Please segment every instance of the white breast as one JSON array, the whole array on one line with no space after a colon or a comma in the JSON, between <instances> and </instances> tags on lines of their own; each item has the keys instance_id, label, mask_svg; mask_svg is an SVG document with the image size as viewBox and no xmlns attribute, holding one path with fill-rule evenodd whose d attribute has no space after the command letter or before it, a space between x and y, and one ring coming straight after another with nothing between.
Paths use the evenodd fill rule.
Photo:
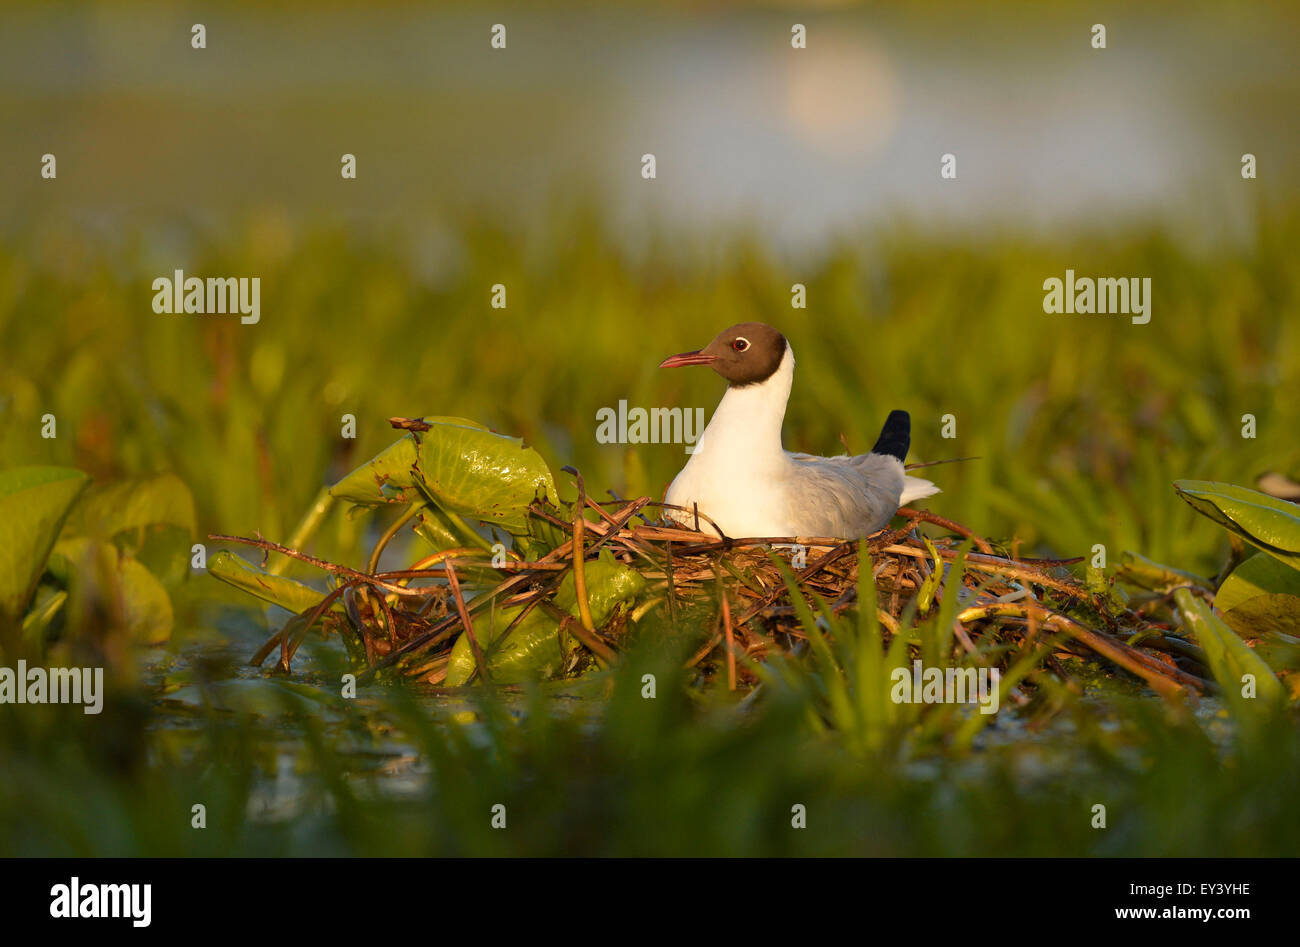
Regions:
<instances>
[{"instance_id":1,"label":"white breast","mask_svg":"<svg viewBox=\"0 0 1300 947\"><path fill-rule=\"evenodd\" d=\"M781 427L792 381L794 358L788 346L779 368L766 382L741 388L729 388L701 436L689 461L667 490L666 502L690 509L697 504L729 537L788 536L793 525L786 507L784 485L791 476L792 458L781 448ZM694 515L669 510L667 516L693 528ZM701 528L708 529L707 523L701 519Z\"/></svg>"},{"instance_id":2,"label":"white breast","mask_svg":"<svg viewBox=\"0 0 1300 947\"><path fill-rule=\"evenodd\" d=\"M930 482L906 476L901 460L880 454L828 457L789 453L781 447L781 427L792 382L794 359L788 346L778 370L766 382L742 388L729 388L697 444L695 453L671 484L665 497L666 503L686 508L686 512L664 511L668 518L694 528L693 508L706 515L730 538L769 537L863 537L887 525L902 502L939 492ZM713 532L703 514L698 524L702 530Z\"/></svg>"}]
</instances>

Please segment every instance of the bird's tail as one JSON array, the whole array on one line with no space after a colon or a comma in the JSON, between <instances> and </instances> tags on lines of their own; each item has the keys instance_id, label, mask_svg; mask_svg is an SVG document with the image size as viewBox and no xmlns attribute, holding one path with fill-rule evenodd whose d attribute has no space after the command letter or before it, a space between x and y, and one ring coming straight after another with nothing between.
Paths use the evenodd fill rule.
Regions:
<instances>
[{"instance_id":1,"label":"bird's tail","mask_svg":"<svg viewBox=\"0 0 1300 947\"><path fill-rule=\"evenodd\" d=\"M912 502L941 492L940 488L930 481L915 477L905 476L903 489L900 500L899 505L904 506Z\"/></svg>"},{"instance_id":2,"label":"bird's tail","mask_svg":"<svg viewBox=\"0 0 1300 947\"><path fill-rule=\"evenodd\" d=\"M871 449L871 453L894 457L901 462L905 459L910 446L910 416L906 411L894 410L888 416L882 428L877 441Z\"/></svg>"},{"instance_id":3,"label":"bird's tail","mask_svg":"<svg viewBox=\"0 0 1300 947\"><path fill-rule=\"evenodd\" d=\"M883 426L877 441L871 450L871 454L884 455L894 458L901 464L905 459L910 446L910 416L906 411L895 410L890 413ZM938 493L941 490L930 481L915 477L905 476L900 502L900 506Z\"/></svg>"}]
</instances>

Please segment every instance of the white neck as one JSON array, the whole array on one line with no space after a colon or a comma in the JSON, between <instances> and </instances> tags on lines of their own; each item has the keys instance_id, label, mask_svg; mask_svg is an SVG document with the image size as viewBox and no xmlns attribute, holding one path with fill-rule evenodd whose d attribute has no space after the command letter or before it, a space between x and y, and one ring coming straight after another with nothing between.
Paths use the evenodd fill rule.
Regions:
<instances>
[{"instance_id":1,"label":"white neck","mask_svg":"<svg viewBox=\"0 0 1300 947\"><path fill-rule=\"evenodd\" d=\"M792 350L788 346L776 371L763 382L743 387L729 387L696 446L694 457L708 456L719 459L726 458L728 464L740 469L771 470L784 464L786 459L781 440L782 424L792 384L794 365Z\"/></svg>"}]
</instances>

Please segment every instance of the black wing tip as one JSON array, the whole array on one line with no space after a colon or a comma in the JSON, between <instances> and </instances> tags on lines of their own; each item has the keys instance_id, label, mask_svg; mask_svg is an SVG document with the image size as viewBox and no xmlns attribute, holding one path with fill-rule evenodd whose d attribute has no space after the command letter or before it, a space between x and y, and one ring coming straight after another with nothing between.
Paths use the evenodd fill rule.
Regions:
<instances>
[{"instance_id":1,"label":"black wing tip","mask_svg":"<svg viewBox=\"0 0 1300 947\"><path fill-rule=\"evenodd\" d=\"M876 444L871 448L871 453L892 456L901 462L906 458L910 445L910 417L907 411L895 410L889 414L882 428Z\"/></svg>"}]
</instances>

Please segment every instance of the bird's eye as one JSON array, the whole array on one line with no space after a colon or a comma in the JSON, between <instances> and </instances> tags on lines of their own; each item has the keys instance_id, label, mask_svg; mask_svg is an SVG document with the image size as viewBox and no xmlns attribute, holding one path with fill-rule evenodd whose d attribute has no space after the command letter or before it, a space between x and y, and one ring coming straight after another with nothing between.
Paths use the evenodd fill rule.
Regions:
<instances>
[{"instance_id":1,"label":"bird's eye","mask_svg":"<svg viewBox=\"0 0 1300 947\"><path fill-rule=\"evenodd\" d=\"M742 337L738 337L733 341L732 346L736 352L745 352L750 346L750 342L746 339Z\"/></svg>"}]
</instances>

